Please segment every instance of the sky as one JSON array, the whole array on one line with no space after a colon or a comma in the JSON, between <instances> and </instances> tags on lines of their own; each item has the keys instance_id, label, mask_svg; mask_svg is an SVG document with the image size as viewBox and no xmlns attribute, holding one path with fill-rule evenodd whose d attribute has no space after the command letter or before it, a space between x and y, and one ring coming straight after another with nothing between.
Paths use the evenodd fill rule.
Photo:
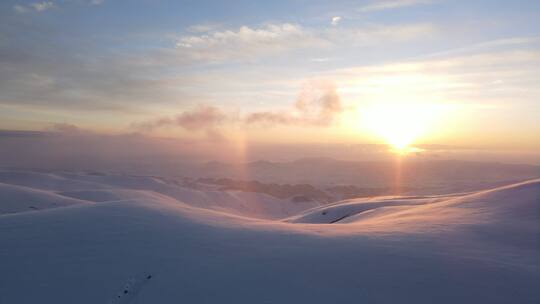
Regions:
<instances>
[{"instance_id":1,"label":"sky","mask_svg":"<svg viewBox=\"0 0 540 304\"><path fill-rule=\"evenodd\" d=\"M540 151L540 5L540 1L472 1L414 0L354 1L186 1L147 0L135 1L95 0L8 1L0 2L0 129L66 132L80 131L104 134L130 134L215 143L248 141L262 144L315 143L387 143L397 148L425 144L438 144L465 147Z\"/></svg>"}]
</instances>

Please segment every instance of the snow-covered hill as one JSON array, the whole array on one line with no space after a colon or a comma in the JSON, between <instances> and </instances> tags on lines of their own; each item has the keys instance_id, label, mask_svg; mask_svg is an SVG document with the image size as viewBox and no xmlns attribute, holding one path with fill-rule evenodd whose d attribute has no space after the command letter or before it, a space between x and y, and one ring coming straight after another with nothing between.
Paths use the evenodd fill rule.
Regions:
<instances>
[{"instance_id":1,"label":"snow-covered hill","mask_svg":"<svg viewBox=\"0 0 540 304\"><path fill-rule=\"evenodd\" d=\"M71 173L67 172L47 173L5 169L0 171L0 183L4 183L8 186L29 191L37 191L43 195L58 196L58 207L67 202L79 203L86 202L108 202L124 200L151 200L179 202L187 204L191 206L234 214L258 218L277 219L296 214L300 211L321 205L316 201L308 201L292 202L288 199L279 199L262 193L235 191L201 190L189 188L178 184L177 182L155 177L111 174L83 173ZM21 201L16 197L12 197L10 192L4 191L0 196L5 205ZM32 211L30 200L21 203L16 211ZM46 205L50 207L56 206L51 203ZM0 214L4 213L0 205ZM39 205L37 209L42 209Z\"/></svg>"},{"instance_id":2,"label":"snow-covered hill","mask_svg":"<svg viewBox=\"0 0 540 304\"><path fill-rule=\"evenodd\" d=\"M431 197L381 198L350 200L326 206L300 205L260 194L187 189L158 178L114 175L1 171L0 210L7 210L6 206L21 205L0 216L0 303L352 303L540 303L540 257L540 179L475 193ZM26 208L31 198L33 206L41 202L47 207L56 202L55 208L40 210Z\"/></svg>"},{"instance_id":3,"label":"snow-covered hill","mask_svg":"<svg viewBox=\"0 0 540 304\"><path fill-rule=\"evenodd\" d=\"M87 201L66 197L52 192L25 187L0 183L0 214L14 213L60 207L84 203L87 203Z\"/></svg>"}]
</instances>

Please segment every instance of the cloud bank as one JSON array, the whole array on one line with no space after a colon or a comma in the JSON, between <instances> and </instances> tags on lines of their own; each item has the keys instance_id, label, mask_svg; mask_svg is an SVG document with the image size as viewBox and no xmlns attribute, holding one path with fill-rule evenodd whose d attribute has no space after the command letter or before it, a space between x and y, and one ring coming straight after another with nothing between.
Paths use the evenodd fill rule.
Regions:
<instances>
[{"instance_id":1,"label":"cloud bank","mask_svg":"<svg viewBox=\"0 0 540 304\"><path fill-rule=\"evenodd\" d=\"M285 125L328 127L336 122L345 108L342 103L335 85L327 81L313 81L305 84L292 108L279 111L260 111L250 112L243 116L232 113L228 113L220 108L214 106L200 105L193 109L187 110L172 117L163 117L143 122L133 123L131 127L141 132L150 132L163 127L179 127L190 132L204 132L211 139L224 139L220 129L223 125L228 124L243 126L257 125L265 127L271 127Z\"/></svg>"},{"instance_id":2,"label":"cloud bank","mask_svg":"<svg viewBox=\"0 0 540 304\"><path fill-rule=\"evenodd\" d=\"M340 113L344 110L341 100L333 83L322 81L318 81L310 83L304 87L296 101L292 110L285 112L255 112L248 115L244 121L248 124L279 125L300 125L323 126L328 126L335 122Z\"/></svg>"},{"instance_id":3,"label":"cloud bank","mask_svg":"<svg viewBox=\"0 0 540 304\"><path fill-rule=\"evenodd\" d=\"M180 127L191 132L204 132L209 139L218 140L223 139L223 135L216 129L229 118L222 110L213 106L201 105L194 109L185 111L172 118L168 117L159 118L154 120L138 123L134 123L132 126L139 131L145 132L149 132L162 127Z\"/></svg>"}]
</instances>

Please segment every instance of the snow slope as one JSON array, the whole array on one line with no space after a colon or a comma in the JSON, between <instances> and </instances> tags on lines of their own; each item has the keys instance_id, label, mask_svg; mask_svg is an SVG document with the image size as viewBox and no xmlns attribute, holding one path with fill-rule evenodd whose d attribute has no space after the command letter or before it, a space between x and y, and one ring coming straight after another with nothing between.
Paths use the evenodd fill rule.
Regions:
<instances>
[{"instance_id":1,"label":"snow slope","mask_svg":"<svg viewBox=\"0 0 540 304\"><path fill-rule=\"evenodd\" d=\"M106 202L131 199L163 199L169 201L182 202L197 207L252 217L270 219L282 218L319 205L316 201L296 202L292 203L287 199L280 199L261 193L234 191L200 190L184 187L175 182L153 177L112 174L82 173L71 173L67 172L47 173L5 169L0 171L0 181L15 186L22 186L31 189L47 191L60 195L66 199L70 198L88 202Z\"/></svg>"},{"instance_id":2,"label":"snow slope","mask_svg":"<svg viewBox=\"0 0 540 304\"><path fill-rule=\"evenodd\" d=\"M0 183L0 214L15 213L52 208L67 206L83 203L87 203L86 201L62 196L52 192L25 187Z\"/></svg>"},{"instance_id":3,"label":"snow slope","mask_svg":"<svg viewBox=\"0 0 540 304\"><path fill-rule=\"evenodd\" d=\"M472 194L453 196L403 198L374 198L370 200L351 200L327 206L298 211L299 216L283 216L284 220L256 219L238 211L233 213L192 202L184 202L167 195L158 180L134 187L130 176L123 182L115 182L108 176L109 187L97 177L86 178L82 173L72 177L58 173L56 177L68 180L75 187L60 193L87 200L101 201L39 211L0 215L0 303L352 303L540 303L540 255L540 179ZM102 183L102 192L84 192L79 183ZM347 216L330 225L338 214ZM243 208L240 204L227 208ZM19 175L15 182L22 183Z\"/></svg>"},{"instance_id":4,"label":"snow slope","mask_svg":"<svg viewBox=\"0 0 540 304\"><path fill-rule=\"evenodd\" d=\"M424 198L416 198L412 199L402 198L364 198L352 200L341 201L333 204L310 209L297 215L291 217L284 220L285 222L296 223L302 223L319 224L326 223L328 224L348 221L350 217L355 216L384 207L407 206L420 205L432 203L446 199L446 197L439 198L435 197L431 198L428 197Z\"/></svg>"}]
</instances>

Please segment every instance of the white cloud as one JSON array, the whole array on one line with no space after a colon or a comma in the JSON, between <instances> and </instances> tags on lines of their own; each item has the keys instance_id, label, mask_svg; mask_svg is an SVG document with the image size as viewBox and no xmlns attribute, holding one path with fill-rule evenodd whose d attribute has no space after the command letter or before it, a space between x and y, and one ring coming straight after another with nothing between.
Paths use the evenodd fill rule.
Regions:
<instances>
[{"instance_id":1,"label":"white cloud","mask_svg":"<svg viewBox=\"0 0 540 304\"><path fill-rule=\"evenodd\" d=\"M235 59L250 58L261 55L266 55L279 53L294 49L323 46L327 44L325 40L320 38L298 25L287 23L282 24L271 24L257 28L243 26L236 30L229 30L213 31L196 35L190 35L182 36L177 40L176 45L177 50L193 59L210 60Z\"/></svg>"},{"instance_id":2,"label":"white cloud","mask_svg":"<svg viewBox=\"0 0 540 304\"><path fill-rule=\"evenodd\" d=\"M39 2L31 3L25 6L23 5L16 5L14 6L14 10L19 13L25 13L31 11L41 12L45 11L54 7L54 3L49 1L42 1L44 2Z\"/></svg>"},{"instance_id":3,"label":"white cloud","mask_svg":"<svg viewBox=\"0 0 540 304\"><path fill-rule=\"evenodd\" d=\"M361 27L335 27L324 29L306 28L296 24L283 23L285 24L271 24L256 28L256 27L243 26L235 30L229 29L213 30L193 33L196 30L206 30L206 27L190 27L186 30L193 32L191 34L180 36L175 40L176 52L176 59L184 61L199 60L214 62L226 60L252 60L256 58L285 53L303 49L325 49L342 46L345 42L347 47L363 46L412 40L434 34L435 28L430 24L376 25ZM335 24L340 21L334 18Z\"/></svg>"},{"instance_id":4,"label":"white cloud","mask_svg":"<svg viewBox=\"0 0 540 304\"><path fill-rule=\"evenodd\" d=\"M360 8L360 12L368 12L399 8L418 5L423 4L428 4L432 2L431 0L393 0L389 1L378 1L367 5Z\"/></svg>"},{"instance_id":5,"label":"white cloud","mask_svg":"<svg viewBox=\"0 0 540 304\"><path fill-rule=\"evenodd\" d=\"M333 26L337 26L340 21L341 21L342 17L338 16L334 16L333 18L332 16L331 23Z\"/></svg>"},{"instance_id":6,"label":"white cloud","mask_svg":"<svg viewBox=\"0 0 540 304\"><path fill-rule=\"evenodd\" d=\"M30 6L39 12L47 10L53 7L54 5L53 3L48 1L43 1L45 2L41 2L31 3Z\"/></svg>"}]
</instances>

